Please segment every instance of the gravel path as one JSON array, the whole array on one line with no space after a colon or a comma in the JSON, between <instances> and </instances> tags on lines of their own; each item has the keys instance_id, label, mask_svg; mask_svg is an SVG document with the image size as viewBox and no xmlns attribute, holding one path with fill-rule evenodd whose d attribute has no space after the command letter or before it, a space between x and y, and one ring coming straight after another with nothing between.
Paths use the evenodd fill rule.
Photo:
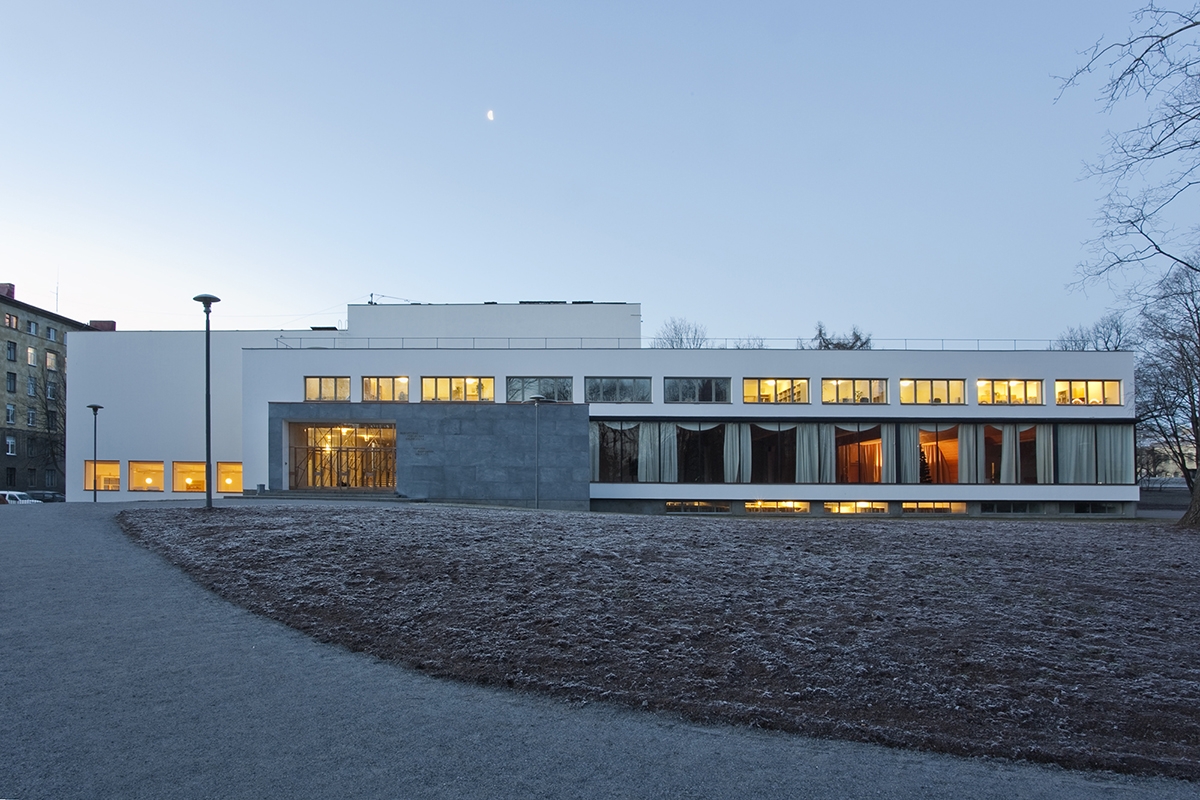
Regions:
<instances>
[{"instance_id":1,"label":"gravel path","mask_svg":"<svg viewBox=\"0 0 1200 800\"><path fill-rule=\"evenodd\" d=\"M536 696L441 681L310 639L277 623L252 615L208 593L163 560L129 541L115 526L113 505L72 504L0 508L0 797L17 799L82 797L229 798L385 797L715 797L1064 798L1200 798L1200 787L1185 782L1067 771L1027 764L958 758L749 730L691 725L672 717L624 711L610 706L568 704Z\"/></svg>"}]
</instances>

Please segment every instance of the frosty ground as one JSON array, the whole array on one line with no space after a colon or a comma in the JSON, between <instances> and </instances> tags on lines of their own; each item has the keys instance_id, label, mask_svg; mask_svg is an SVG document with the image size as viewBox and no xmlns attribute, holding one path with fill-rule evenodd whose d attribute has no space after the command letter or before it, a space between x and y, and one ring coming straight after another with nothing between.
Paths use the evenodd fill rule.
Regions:
<instances>
[{"instance_id":1,"label":"frosty ground","mask_svg":"<svg viewBox=\"0 0 1200 800\"><path fill-rule=\"evenodd\" d=\"M1134 773L1200 779L1200 577L1196 575L1200 537L1170 526L1143 522L1063 522L1059 521L664 518L407 505L382 507L260 507L134 510L119 516L125 530L225 598L324 640L445 677L544 692L575 701L604 701L677 713L699 721L741 724L966 755L991 755Z\"/></svg>"}]
</instances>

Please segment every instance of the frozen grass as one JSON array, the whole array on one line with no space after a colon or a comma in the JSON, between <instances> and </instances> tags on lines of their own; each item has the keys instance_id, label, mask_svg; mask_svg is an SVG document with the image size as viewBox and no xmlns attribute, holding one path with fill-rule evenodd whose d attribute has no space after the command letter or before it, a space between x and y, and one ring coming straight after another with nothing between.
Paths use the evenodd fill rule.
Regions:
<instances>
[{"instance_id":1,"label":"frozen grass","mask_svg":"<svg viewBox=\"0 0 1200 800\"><path fill-rule=\"evenodd\" d=\"M270 507L128 510L119 517L126 531L235 603L333 643L450 678L679 713L696 720L740 724L959 754L1000 756L1135 773L1200 778L1200 537L1168 526L1143 523L940 520L670 518L410 506L406 507Z\"/></svg>"}]
</instances>

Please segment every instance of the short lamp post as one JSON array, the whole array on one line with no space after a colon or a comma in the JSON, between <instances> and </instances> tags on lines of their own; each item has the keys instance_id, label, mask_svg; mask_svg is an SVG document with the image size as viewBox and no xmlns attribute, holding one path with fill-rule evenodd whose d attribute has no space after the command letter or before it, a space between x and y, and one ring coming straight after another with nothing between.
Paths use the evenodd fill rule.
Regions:
<instances>
[{"instance_id":1,"label":"short lamp post","mask_svg":"<svg viewBox=\"0 0 1200 800\"><path fill-rule=\"evenodd\" d=\"M196 301L202 303L205 315L205 418L206 464L205 481L206 498L205 509L212 509L212 483L213 477L211 443L211 372L210 323L211 305L221 299L209 294L202 294L192 298Z\"/></svg>"},{"instance_id":2,"label":"short lamp post","mask_svg":"<svg viewBox=\"0 0 1200 800\"><path fill-rule=\"evenodd\" d=\"M87 406L93 411L93 458L92 462L93 468L92 480L93 484L93 503L97 502L98 467L97 460L97 437L98 411L104 407L97 404L91 404Z\"/></svg>"},{"instance_id":3,"label":"short lamp post","mask_svg":"<svg viewBox=\"0 0 1200 800\"><path fill-rule=\"evenodd\" d=\"M535 481L535 509L540 509L540 447L539 424L539 415L540 405L546 398L538 393L529 397L529 401L533 403L535 410L535 471L534 475Z\"/></svg>"}]
</instances>

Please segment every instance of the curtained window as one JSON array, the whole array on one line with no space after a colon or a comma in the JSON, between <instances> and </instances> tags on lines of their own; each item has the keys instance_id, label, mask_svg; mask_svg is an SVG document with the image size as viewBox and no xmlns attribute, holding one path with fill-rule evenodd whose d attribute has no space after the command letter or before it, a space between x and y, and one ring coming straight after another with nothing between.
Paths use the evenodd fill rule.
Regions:
<instances>
[{"instance_id":1,"label":"curtained window","mask_svg":"<svg viewBox=\"0 0 1200 800\"><path fill-rule=\"evenodd\" d=\"M883 426L852 423L840 423L835 426L836 470L836 483L883 483L884 457Z\"/></svg>"},{"instance_id":2,"label":"curtained window","mask_svg":"<svg viewBox=\"0 0 1200 800\"><path fill-rule=\"evenodd\" d=\"M919 446L918 483L940 484L959 483L959 425L923 424L919 426Z\"/></svg>"},{"instance_id":3,"label":"curtained window","mask_svg":"<svg viewBox=\"0 0 1200 800\"><path fill-rule=\"evenodd\" d=\"M638 478L639 461L638 457L640 424L636 422L625 422L612 421L597 423L598 433L598 448L597 481L611 483L636 482Z\"/></svg>"},{"instance_id":4,"label":"curtained window","mask_svg":"<svg viewBox=\"0 0 1200 800\"><path fill-rule=\"evenodd\" d=\"M757 423L748 425L751 445L751 457L750 481L754 483L797 483L797 425L793 423Z\"/></svg>"},{"instance_id":5,"label":"curtained window","mask_svg":"<svg viewBox=\"0 0 1200 800\"><path fill-rule=\"evenodd\" d=\"M722 483L725 479L725 425L718 423L682 422L676 424L677 450L677 483Z\"/></svg>"}]
</instances>

